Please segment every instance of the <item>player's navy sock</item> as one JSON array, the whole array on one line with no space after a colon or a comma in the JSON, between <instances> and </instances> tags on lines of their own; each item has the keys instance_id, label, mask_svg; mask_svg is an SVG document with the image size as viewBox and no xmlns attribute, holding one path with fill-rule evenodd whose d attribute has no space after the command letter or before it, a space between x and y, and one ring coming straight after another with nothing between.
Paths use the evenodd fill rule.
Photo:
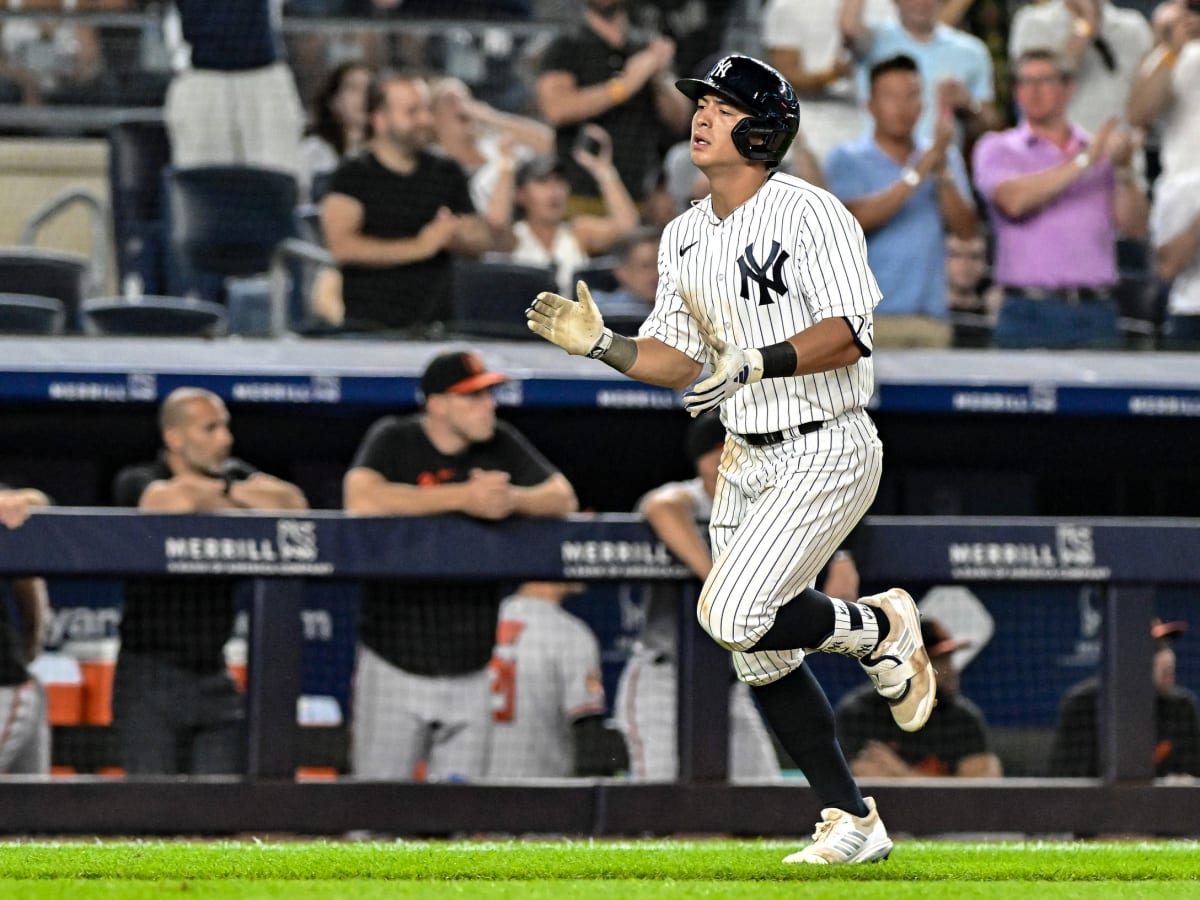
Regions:
<instances>
[{"instance_id":1,"label":"player's navy sock","mask_svg":"<svg viewBox=\"0 0 1200 900\"><path fill-rule=\"evenodd\" d=\"M880 610L830 597L809 587L779 609L771 627L755 645L748 649L754 651L804 649L814 648L829 652L843 653L861 658L869 654L877 645L880 635L887 635L890 626L886 617Z\"/></svg>"},{"instance_id":2,"label":"player's navy sock","mask_svg":"<svg viewBox=\"0 0 1200 900\"><path fill-rule=\"evenodd\" d=\"M800 668L771 684L751 687L766 719L783 747L808 780L823 808L834 807L859 816L866 816L868 811L836 738L834 713L826 695L807 665L802 664Z\"/></svg>"}]
</instances>

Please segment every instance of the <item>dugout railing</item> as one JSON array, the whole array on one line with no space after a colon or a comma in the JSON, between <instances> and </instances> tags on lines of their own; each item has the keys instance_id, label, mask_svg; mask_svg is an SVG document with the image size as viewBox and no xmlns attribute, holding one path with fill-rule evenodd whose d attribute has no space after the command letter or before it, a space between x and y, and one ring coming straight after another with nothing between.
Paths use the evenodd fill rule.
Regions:
<instances>
[{"instance_id":1,"label":"dugout railing","mask_svg":"<svg viewBox=\"0 0 1200 900\"><path fill-rule=\"evenodd\" d=\"M323 834L365 831L402 835L505 833L612 835L691 833L793 835L806 831L819 812L810 791L802 785L731 785L726 778L728 664L723 653L691 626L681 629L679 716L680 778L671 784L633 784L620 779L586 779L530 784L427 784L367 781L297 782L296 702L299 694L303 579L462 576L481 579L678 580L685 603L684 573L636 516L612 515L490 524L452 517L429 519L362 519L329 512L285 517L267 515L165 516L114 510L58 509L36 513L21 529L0 532L0 575L38 574L67 576L236 575L252 579L247 696L249 770L244 777L110 779L89 777L0 779L0 834L213 834L281 832ZM1091 583L1104 586L1105 600L1101 709L1101 779L889 780L866 782L896 833L922 834L962 832L1200 834L1200 785L1153 780L1152 643L1147 630L1156 586L1200 583L1196 557L1200 520L875 518L863 525L860 568L865 581ZM443 549L465 546L473 552L451 556Z\"/></svg>"}]
</instances>

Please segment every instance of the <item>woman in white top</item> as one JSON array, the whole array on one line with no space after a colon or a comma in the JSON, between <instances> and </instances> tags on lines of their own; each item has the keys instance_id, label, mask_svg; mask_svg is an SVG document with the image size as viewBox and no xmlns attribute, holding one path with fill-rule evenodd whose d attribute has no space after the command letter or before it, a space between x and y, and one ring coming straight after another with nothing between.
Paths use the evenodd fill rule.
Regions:
<instances>
[{"instance_id":1,"label":"woman in white top","mask_svg":"<svg viewBox=\"0 0 1200 900\"><path fill-rule=\"evenodd\" d=\"M315 99L312 127L300 146L302 166L302 194L314 202L320 198L311 194L315 179L332 174L344 156L360 147L366 141L367 119L367 93L372 75L371 68L361 62L346 62L332 70Z\"/></svg>"},{"instance_id":2,"label":"woman in white top","mask_svg":"<svg viewBox=\"0 0 1200 900\"><path fill-rule=\"evenodd\" d=\"M511 151L520 162L537 154L550 152L554 145L554 132L549 126L534 119L498 110L475 98L466 84L458 78L444 77L431 82L431 103L434 120L435 141L438 148L458 161L468 176L472 202L481 214L486 211L503 157Z\"/></svg>"},{"instance_id":3,"label":"woman in white top","mask_svg":"<svg viewBox=\"0 0 1200 900\"><path fill-rule=\"evenodd\" d=\"M587 125L583 132L586 139L578 143L572 157L597 181L607 215L579 215L567 221L566 215L569 187L562 162L549 155L537 156L514 168L510 155L499 167L499 175L485 217L498 235L498 248L514 262L555 269L559 290L567 296L574 296L574 273L592 257L605 254L640 223L638 210L612 162L612 144L607 132L595 125ZM514 205L520 208L523 217L513 223Z\"/></svg>"}]
</instances>

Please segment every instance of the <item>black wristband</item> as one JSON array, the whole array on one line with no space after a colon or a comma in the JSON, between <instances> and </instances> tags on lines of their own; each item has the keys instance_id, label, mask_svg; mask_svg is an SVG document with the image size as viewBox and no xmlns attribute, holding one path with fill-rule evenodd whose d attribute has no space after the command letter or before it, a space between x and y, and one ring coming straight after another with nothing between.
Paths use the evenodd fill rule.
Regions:
<instances>
[{"instance_id":1,"label":"black wristband","mask_svg":"<svg viewBox=\"0 0 1200 900\"><path fill-rule=\"evenodd\" d=\"M762 356L763 366L762 378L790 377L795 375L798 362L798 357L794 346L788 341L784 341L758 349Z\"/></svg>"}]
</instances>

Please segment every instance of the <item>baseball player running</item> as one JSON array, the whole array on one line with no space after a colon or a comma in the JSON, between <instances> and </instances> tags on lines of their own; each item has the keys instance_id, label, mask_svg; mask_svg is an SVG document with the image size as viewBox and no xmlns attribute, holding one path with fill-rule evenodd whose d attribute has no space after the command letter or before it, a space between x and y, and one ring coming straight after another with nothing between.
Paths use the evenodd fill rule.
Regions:
<instances>
[{"instance_id":1,"label":"baseball player running","mask_svg":"<svg viewBox=\"0 0 1200 900\"><path fill-rule=\"evenodd\" d=\"M710 181L711 194L667 225L660 245L658 292L654 309L634 339L606 329L584 282L578 284L578 303L554 294L540 293L527 313L529 329L570 353L595 358L640 381L682 390L694 382L707 361L712 373L684 394L684 405L693 416L718 406L728 433L709 530L715 562L698 599L698 621L717 642L732 651L736 673L751 686L779 741L808 778L823 808L811 845L785 858L788 863L845 864L886 858L893 845L871 799L862 797L835 737L833 710L804 660L806 649L856 656L904 730L920 730L935 704L934 674L920 636L919 615L910 595L898 588L853 602L830 598L810 587L820 569L868 509L878 488L883 448L864 407L873 390L872 315L881 293L869 269L863 232L837 199L800 179L774 171L799 129L799 104L794 90L775 69L751 57L732 55L719 59L704 78L677 80L676 87L697 103L692 122L691 158Z\"/></svg>"}]
</instances>

